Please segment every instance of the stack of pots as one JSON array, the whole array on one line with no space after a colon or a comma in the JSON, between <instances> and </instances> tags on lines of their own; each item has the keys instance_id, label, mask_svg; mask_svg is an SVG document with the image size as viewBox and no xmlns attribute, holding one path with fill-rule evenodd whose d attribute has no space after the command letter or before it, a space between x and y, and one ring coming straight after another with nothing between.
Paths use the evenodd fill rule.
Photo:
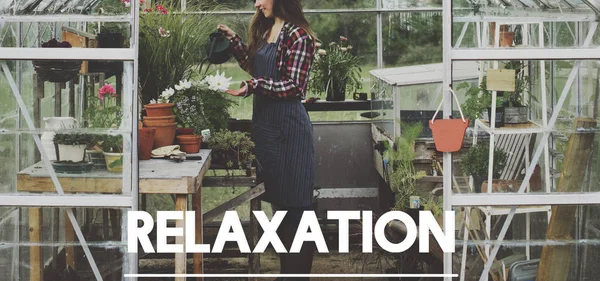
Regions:
<instances>
[{"instance_id":1,"label":"stack of pots","mask_svg":"<svg viewBox=\"0 0 600 281\"><path fill-rule=\"evenodd\" d=\"M148 104L144 106L146 113L142 121L145 128L151 128L155 129L153 149L174 144L176 127L175 116L173 113L174 103L156 103L154 104Z\"/></svg>"},{"instance_id":2,"label":"stack of pots","mask_svg":"<svg viewBox=\"0 0 600 281\"><path fill-rule=\"evenodd\" d=\"M199 152L202 141L202 136L193 134L181 134L183 135L178 135L176 136L177 142L180 146L180 150L187 153L197 153Z\"/></svg>"}]
</instances>

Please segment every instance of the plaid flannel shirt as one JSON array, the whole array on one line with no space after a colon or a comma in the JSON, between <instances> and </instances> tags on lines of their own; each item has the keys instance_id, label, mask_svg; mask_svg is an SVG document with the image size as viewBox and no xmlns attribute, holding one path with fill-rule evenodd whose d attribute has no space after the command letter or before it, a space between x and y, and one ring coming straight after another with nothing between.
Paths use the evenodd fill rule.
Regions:
<instances>
[{"instance_id":1,"label":"plaid flannel shirt","mask_svg":"<svg viewBox=\"0 0 600 281\"><path fill-rule=\"evenodd\" d=\"M286 21L279 36L280 42L277 48L276 57L276 65L279 72L279 80L276 81L270 78L262 77L253 77L252 79L245 81L248 87L247 96L254 93L258 88L262 89L261 94L276 99L288 99L293 98L300 99L304 99L309 77L309 73L314 57L314 47L313 40L305 30ZM241 66L245 65L248 59L248 49L239 36L235 35L231 40L231 44L234 56Z\"/></svg>"}]
</instances>

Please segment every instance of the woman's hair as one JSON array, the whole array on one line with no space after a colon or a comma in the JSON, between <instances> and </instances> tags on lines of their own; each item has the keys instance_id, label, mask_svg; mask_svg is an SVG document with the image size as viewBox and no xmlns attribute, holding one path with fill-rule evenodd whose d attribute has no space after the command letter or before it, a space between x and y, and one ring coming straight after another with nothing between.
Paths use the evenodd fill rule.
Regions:
<instances>
[{"instance_id":1,"label":"woman's hair","mask_svg":"<svg viewBox=\"0 0 600 281\"><path fill-rule=\"evenodd\" d=\"M274 17L278 17L299 27L304 29L315 42L317 40L311 28L309 23L304 16L301 0L273 0L273 18L266 18L258 8L252 19L249 31L248 41L249 58L244 68L251 73L253 64L254 55L263 44L264 43L263 38L264 36L274 24Z\"/></svg>"}]
</instances>

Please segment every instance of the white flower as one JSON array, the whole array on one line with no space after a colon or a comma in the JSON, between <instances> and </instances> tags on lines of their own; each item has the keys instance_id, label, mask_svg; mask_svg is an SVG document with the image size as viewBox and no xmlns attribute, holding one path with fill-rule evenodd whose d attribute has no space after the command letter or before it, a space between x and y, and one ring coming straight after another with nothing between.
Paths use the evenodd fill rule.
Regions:
<instances>
[{"instance_id":1,"label":"white flower","mask_svg":"<svg viewBox=\"0 0 600 281\"><path fill-rule=\"evenodd\" d=\"M187 80L181 80L178 85L175 85L175 89L179 91L179 90L183 90L191 88L191 82L190 82Z\"/></svg>"},{"instance_id":2,"label":"white flower","mask_svg":"<svg viewBox=\"0 0 600 281\"><path fill-rule=\"evenodd\" d=\"M158 102L154 99L151 99L150 102L150 104L155 104Z\"/></svg>"},{"instance_id":3,"label":"white flower","mask_svg":"<svg viewBox=\"0 0 600 281\"><path fill-rule=\"evenodd\" d=\"M326 50L322 49L319 49L318 51L318 55L327 55L327 54Z\"/></svg>"},{"instance_id":4,"label":"white flower","mask_svg":"<svg viewBox=\"0 0 600 281\"><path fill-rule=\"evenodd\" d=\"M168 103L169 99L175 92L176 91L172 88L167 88L161 93L159 101L161 103Z\"/></svg>"},{"instance_id":5,"label":"white flower","mask_svg":"<svg viewBox=\"0 0 600 281\"><path fill-rule=\"evenodd\" d=\"M229 89L231 82L232 77L227 78L225 77L225 73L223 72L219 74L219 72L217 69L216 75L212 76L210 75L206 77L204 81L208 84L210 90L217 91L224 91Z\"/></svg>"},{"instance_id":6,"label":"white flower","mask_svg":"<svg viewBox=\"0 0 600 281\"><path fill-rule=\"evenodd\" d=\"M320 48L322 45L322 43L318 42L316 42L315 45L316 48Z\"/></svg>"},{"instance_id":7,"label":"white flower","mask_svg":"<svg viewBox=\"0 0 600 281\"><path fill-rule=\"evenodd\" d=\"M347 48L346 47L342 47L339 49L343 52L346 52L347 50Z\"/></svg>"}]
</instances>

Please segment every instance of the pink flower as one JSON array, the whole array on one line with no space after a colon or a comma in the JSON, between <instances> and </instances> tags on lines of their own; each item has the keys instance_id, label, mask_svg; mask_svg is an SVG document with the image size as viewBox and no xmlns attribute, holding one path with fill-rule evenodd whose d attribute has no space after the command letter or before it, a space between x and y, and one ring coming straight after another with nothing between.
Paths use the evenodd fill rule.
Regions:
<instances>
[{"instance_id":1,"label":"pink flower","mask_svg":"<svg viewBox=\"0 0 600 281\"><path fill-rule=\"evenodd\" d=\"M159 27L159 30L158 31L161 37L169 37L170 35L170 31L163 28L164 27Z\"/></svg>"},{"instance_id":2,"label":"pink flower","mask_svg":"<svg viewBox=\"0 0 600 281\"><path fill-rule=\"evenodd\" d=\"M109 96L116 97L116 92L112 85L105 83L105 85L101 87L98 91L98 98L101 100L103 100L105 96Z\"/></svg>"},{"instance_id":3,"label":"pink flower","mask_svg":"<svg viewBox=\"0 0 600 281\"><path fill-rule=\"evenodd\" d=\"M346 37L342 36L340 36L340 41L344 42L348 40Z\"/></svg>"}]
</instances>

